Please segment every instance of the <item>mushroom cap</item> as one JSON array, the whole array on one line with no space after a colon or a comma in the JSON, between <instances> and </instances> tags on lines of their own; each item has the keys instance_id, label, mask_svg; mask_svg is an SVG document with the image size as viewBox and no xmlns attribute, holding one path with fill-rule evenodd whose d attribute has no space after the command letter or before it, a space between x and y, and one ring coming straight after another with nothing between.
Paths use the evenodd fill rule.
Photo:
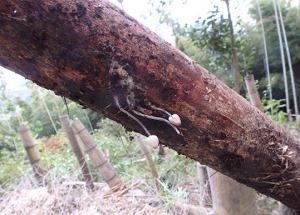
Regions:
<instances>
[{"instance_id":1,"label":"mushroom cap","mask_svg":"<svg viewBox=\"0 0 300 215\"><path fill-rule=\"evenodd\" d=\"M156 149L159 145L159 140L157 136L155 135L151 135L146 138L146 142L148 143L151 148Z\"/></svg>"},{"instance_id":2,"label":"mushroom cap","mask_svg":"<svg viewBox=\"0 0 300 215\"><path fill-rule=\"evenodd\" d=\"M176 126L180 126L181 125L181 121L180 117L176 114L174 114L170 116L169 117L168 119L170 123Z\"/></svg>"}]
</instances>

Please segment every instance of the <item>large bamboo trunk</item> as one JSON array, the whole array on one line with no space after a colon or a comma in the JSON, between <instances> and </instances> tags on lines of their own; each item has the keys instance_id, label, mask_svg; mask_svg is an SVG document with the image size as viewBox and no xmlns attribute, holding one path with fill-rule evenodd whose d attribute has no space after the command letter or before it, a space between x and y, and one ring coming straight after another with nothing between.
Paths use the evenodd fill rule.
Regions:
<instances>
[{"instance_id":1,"label":"large bamboo trunk","mask_svg":"<svg viewBox=\"0 0 300 215\"><path fill-rule=\"evenodd\" d=\"M291 207L300 209L300 154L299 143L260 111L253 107L243 98L203 68L165 41L112 4L105 0L22 0L0 0L0 65L20 74L36 83L61 95L92 109L101 112L106 116L122 124L129 130L133 130L145 134L144 130L133 120L119 110L116 104L116 98L122 107L131 113L133 109L149 114L165 117L164 113L153 108L155 106L180 115L182 123L180 136L166 123L137 116L150 132L158 136L161 143L232 178L280 201Z\"/></svg>"}]
</instances>

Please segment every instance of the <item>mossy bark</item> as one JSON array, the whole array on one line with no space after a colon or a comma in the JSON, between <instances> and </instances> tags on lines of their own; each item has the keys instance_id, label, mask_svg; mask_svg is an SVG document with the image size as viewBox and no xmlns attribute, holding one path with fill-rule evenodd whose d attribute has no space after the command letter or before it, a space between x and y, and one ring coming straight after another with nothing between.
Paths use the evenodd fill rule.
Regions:
<instances>
[{"instance_id":1,"label":"mossy bark","mask_svg":"<svg viewBox=\"0 0 300 215\"><path fill-rule=\"evenodd\" d=\"M114 98L118 98L120 105L130 112L134 109L149 114L166 117L163 113L153 109L150 105L162 108L181 117L180 136L165 122L155 121L137 116L150 132L158 136L161 143L234 179L282 202L290 207L300 209L300 153L299 142L257 109L250 105L246 100L184 54L139 23L120 9L105 0L22 0L0 0L0 65L5 67L62 96L66 97L87 107L100 112L106 116L122 124L129 130L133 130L144 134L144 130L133 120L118 110Z\"/></svg>"}]
</instances>

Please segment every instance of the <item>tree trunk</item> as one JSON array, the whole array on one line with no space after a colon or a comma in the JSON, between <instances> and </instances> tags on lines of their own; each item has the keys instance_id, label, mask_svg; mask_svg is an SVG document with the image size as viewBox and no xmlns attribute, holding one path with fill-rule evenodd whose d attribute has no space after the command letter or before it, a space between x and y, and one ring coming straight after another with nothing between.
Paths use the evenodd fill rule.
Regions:
<instances>
[{"instance_id":1,"label":"tree trunk","mask_svg":"<svg viewBox=\"0 0 300 215\"><path fill-rule=\"evenodd\" d=\"M241 184L218 172L216 172L215 175L214 180L210 180L210 187L212 191L215 190L214 195L212 195L213 208L215 212L219 215L229 215L227 214L238 215L242 214L257 215L257 208L255 204L250 204L249 208L244 206L251 202L256 202L257 197L254 191L246 186ZM229 0L225 0L227 8L229 24L231 37L232 55L232 63L234 71L235 85L235 90L238 94L240 91L240 72L238 64L238 58L234 32L231 16ZM238 198L240 201L233 202L236 199L229 198L227 197L232 195L230 194L234 192L234 197ZM219 185L224 184L226 185L226 189Z\"/></svg>"},{"instance_id":2,"label":"tree trunk","mask_svg":"<svg viewBox=\"0 0 300 215\"><path fill-rule=\"evenodd\" d=\"M144 130L135 121L119 110L115 103L117 99L121 106L131 113L133 109L148 114L165 117L164 113L153 108L155 106L179 115L182 122L179 135L166 123L136 116L151 132L159 137L161 143L232 178L280 201L293 208L300 209L300 156L299 142L243 98L199 65L111 3L105 0L71 0L22 0L0 0L0 65L18 73L40 85L87 107L100 112L106 116L124 125L128 130L132 130L145 134Z\"/></svg>"}]
</instances>

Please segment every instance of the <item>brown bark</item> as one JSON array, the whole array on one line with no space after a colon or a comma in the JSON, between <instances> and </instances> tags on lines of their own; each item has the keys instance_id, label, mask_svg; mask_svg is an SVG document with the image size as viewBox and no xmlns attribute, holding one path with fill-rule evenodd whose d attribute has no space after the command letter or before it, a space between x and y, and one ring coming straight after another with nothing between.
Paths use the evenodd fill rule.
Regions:
<instances>
[{"instance_id":1,"label":"brown bark","mask_svg":"<svg viewBox=\"0 0 300 215\"><path fill-rule=\"evenodd\" d=\"M65 131L70 142L71 147L75 155L78 162L83 175L86 183L87 188L88 188L91 190L95 189L94 188L93 178L92 177L88 167L87 163L83 154L80 148L79 144L71 127L71 124L67 115L61 115L63 116L59 116L59 118L63 128Z\"/></svg>"},{"instance_id":2,"label":"brown bark","mask_svg":"<svg viewBox=\"0 0 300 215\"><path fill-rule=\"evenodd\" d=\"M291 207L300 209L300 154L299 143L260 111L253 107L243 98L220 81L214 76L175 48L112 4L104 0L45 0L0 0L0 65L18 73L40 85L74 101L99 112L116 121L121 123L128 129L144 133L144 131L135 121L119 111L115 104L114 97L118 97L120 105L131 113L133 108L153 115L166 117L163 113L152 108L151 104L177 114L181 117L180 136L166 123L137 116L151 132L159 137L161 143L232 178L280 201ZM129 100L131 105L126 104L126 96Z\"/></svg>"}]
</instances>

